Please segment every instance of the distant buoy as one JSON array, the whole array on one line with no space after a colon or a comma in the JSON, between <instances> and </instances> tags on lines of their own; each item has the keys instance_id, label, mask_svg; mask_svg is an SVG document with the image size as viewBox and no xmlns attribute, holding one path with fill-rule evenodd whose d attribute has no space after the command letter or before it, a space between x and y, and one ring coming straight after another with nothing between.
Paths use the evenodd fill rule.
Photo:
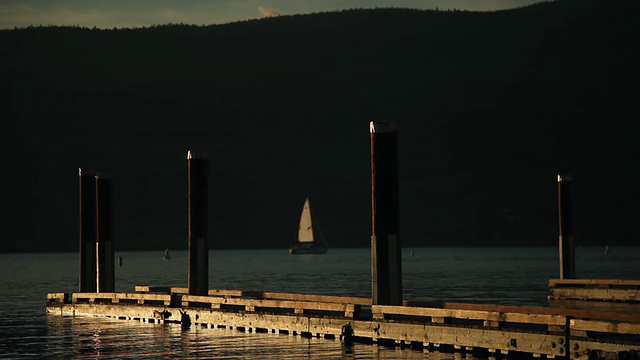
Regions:
<instances>
[{"instance_id":1,"label":"distant buoy","mask_svg":"<svg viewBox=\"0 0 640 360\"><path fill-rule=\"evenodd\" d=\"M170 255L169 254L169 250L167 249L165 249L165 251L164 255L163 260L167 260L171 259Z\"/></svg>"}]
</instances>

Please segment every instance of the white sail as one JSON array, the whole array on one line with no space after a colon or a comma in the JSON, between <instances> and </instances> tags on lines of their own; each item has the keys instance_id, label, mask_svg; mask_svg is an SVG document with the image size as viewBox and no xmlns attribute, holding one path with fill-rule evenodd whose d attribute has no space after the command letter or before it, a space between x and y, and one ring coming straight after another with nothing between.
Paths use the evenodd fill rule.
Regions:
<instances>
[{"instance_id":1,"label":"white sail","mask_svg":"<svg viewBox=\"0 0 640 360\"><path fill-rule=\"evenodd\" d=\"M310 206L309 202L309 198L307 198L304 204L300 219L298 235L298 242L314 242L313 226L312 222Z\"/></svg>"}]
</instances>

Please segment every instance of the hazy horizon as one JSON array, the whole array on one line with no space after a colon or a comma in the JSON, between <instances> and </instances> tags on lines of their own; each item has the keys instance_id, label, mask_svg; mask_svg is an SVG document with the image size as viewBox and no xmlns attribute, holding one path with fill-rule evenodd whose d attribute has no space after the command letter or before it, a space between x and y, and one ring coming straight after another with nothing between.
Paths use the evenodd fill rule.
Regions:
<instances>
[{"instance_id":1,"label":"hazy horizon","mask_svg":"<svg viewBox=\"0 0 640 360\"><path fill-rule=\"evenodd\" d=\"M0 3L0 29L22 28L32 26L75 26L105 28L130 28L175 23L202 25L219 24L273 16L303 14L359 8L394 7L422 9L454 9L474 11L495 11L521 7L544 1L541 0L321 0L306 1L286 0L236 0L186 1L164 0L155 1L145 0L133 2L118 0L111 1L105 0L62 0L53 2L45 0L5 0Z\"/></svg>"}]
</instances>

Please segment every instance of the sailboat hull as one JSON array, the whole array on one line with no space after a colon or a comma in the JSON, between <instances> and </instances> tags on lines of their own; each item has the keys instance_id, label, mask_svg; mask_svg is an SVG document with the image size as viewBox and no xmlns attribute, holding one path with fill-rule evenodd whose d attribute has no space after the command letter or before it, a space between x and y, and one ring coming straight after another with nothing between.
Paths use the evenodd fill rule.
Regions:
<instances>
[{"instance_id":1,"label":"sailboat hull","mask_svg":"<svg viewBox=\"0 0 640 360\"><path fill-rule=\"evenodd\" d=\"M325 246L314 243L295 243L290 249L290 254L323 254L327 252L328 248Z\"/></svg>"}]
</instances>

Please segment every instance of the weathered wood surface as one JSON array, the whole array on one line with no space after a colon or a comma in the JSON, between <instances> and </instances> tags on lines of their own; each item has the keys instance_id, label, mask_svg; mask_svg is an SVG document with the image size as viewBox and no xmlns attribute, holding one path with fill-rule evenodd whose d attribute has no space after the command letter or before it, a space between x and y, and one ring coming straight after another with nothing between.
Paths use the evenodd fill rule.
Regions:
<instances>
[{"instance_id":1,"label":"weathered wood surface","mask_svg":"<svg viewBox=\"0 0 640 360\"><path fill-rule=\"evenodd\" d=\"M549 286L567 286L565 285L596 286L615 285L624 286L635 287L640 288L640 280L611 279L549 279Z\"/></svg>"},{"instance_id":2,"label":"weathered wood surface","mask_svg":"<svg viewBox=\"0 0 640 360\"><path fill-rule=\"evenodd\" d=\"M612 322L600 321L577 319L572 319L570 322L570 326L572 330L587 331L599 332L603 333L622 334L640 335L640 323L620 322Z\"/></svg>"},{"instance_id":3,"label":"weathered wood surface","mask_svg":"<svg viewBox=\"0 0 640 360\"><path fill-rule=\"evenodd\" d=\"M325 295L303 294L272 292L253 292L249 295L256 298L271 299L293 300L296 301L309 301L331 303L347 303L357 305L371 305L371 299L367 298L357 297L337 296ZM212 291L210 289L210 295L212 295ZM212 290L216 292L221 290Z\"/></svg>"},{"instance_id":4,"label":"weathered wood surface","mask_svg":"<svg viewBox=\"0 0 640 360\"><path fill-rule=\"evenodd\" d=\"M467 347L490 348L494 351L517 351L554 356L562 356L564 352L564 337L556 334L536 333L477 328L454 327L443 325L428 325L416 323L402 323L379 320L365 320L338 318L316 317L302 314L294 315L287 315L252 312L228 312L217 309L193 308L184 308L180 309L146 305L127 306L103 303L83 303L67 304L59 303L47 307L50 314L103 316L114 318L156 323L173 322L183 322L187 317L193 325L207 327L221 327L253 332L262 331L340 339L343 334L343 327L350 326L353 330L353 337L378 342L389 341L398 344L420 343L426 345L447 345Z\"/></svg>"},{"instance_id":5,"label":"weathered wood surface","mask_svg":"<svg viewBox=\"0 0 640 360\"><path fill-rule=\"evenodd\" d=\"M479 310L456 309L397 306L372 305L372 309L373 317L377 319L383 319L387 316L392 315L406 315L411 316L450 319L479 320L487 321L491 324L503 322L517 323L540 324L555 326L566 326L566 316L555 314L541 314L509 311Z\"/></svg>"},{"instance_id":6,"label":"weathered wood surface","mask_svg":"<svg viewBox=\"0 0 640 360\"><path fill-rule=\"evenodd\" d=\"M209 289L208 295L212 296L233 297L243 297L259 299L275 299L301 301L312 301L332 303L348 303L356 305L371 305L371 298L326 295L304 294L273 292L226 289ZM188 289L183 287L153 286L135 286L135 292L152 293L163 293L184 294L188 294Z\"/></svg>"},{"instance_id":7,"label":"weathered wood surface","mask_svg":"<svg viewBox=\"0 0 640 360\"><path fill-rule=\"evenodd\" d=\"M640 347L640 323L603 321L599 321L584 319L570 319L570 325L571 341L570 355L572 359L578 359L582 360L611 357L612 354L625 354L624 356L633 359L634 353L636 360Z\"/></svg>"},{"instance_id":8,"label":"weathered wood surface","mask_svg":"<svg viewBox=\"0 0 640 360\"><path fill-rule=\"evenodd\" d=\"M271 309L292 310L290 312L297 314L302 314L307 313L311 310L315 311L332 312L340 313L343 317L353 317L354 311L354 305L349 303L319 302L306 301L284 300L262 299L227 298L207 296L182 295L182 305L186 307L191 306L197 307L202 304L208 304L210 308L223 308L224 305L241 307L240 310L251 311L255 311L259 310L268 311Z\"/></svg>"},{"instance_id":9,"label":"weathered wood surface","mask_svg":"<svg viewBox=\"0 0 640 360\"><path fill-rule=\"evenodd\" d=\"M171 304L172 297L168 294L151 294L129 293L109 293L105 292L99 293L88 292L86 293L73 293L70 300L74 303L82 302L83 301L91 303L100 302L116 303L125 302L136 302L140 304L151 303L161 303L167 306Z\"/></svg>"},{"instance_id":10,"label":"weathered wood surface","mask_svg":"<svg viewBox=\"0 0 640 360\"><path fill-rule=\"evenodd\" d=\"M367 341L419 345L437 349L444 345L459 349L485 349L490 353L524 352L534 356L561 357L569 356L573 359L583 359L640 353L640 315L626 312L538 307L456 303L429 303L436 306L405 306L371 305L371 314L363 315L353 311L359 305L353 304L350 297L330 297L328 302L279 299L247 298L247 291L238 292L221 290L210 296L190 295L179 293L53 293L47 295L47 310L50 314L105 316L114 318L158 323L171 322L210 327L221 327L246 331L274 332L331 338L339 338L345 334L345 327L352 330L353 338ZM314 299L317 295L289 294L284 296L300 299Z\"/></svg>"},{"instance_id":11,"label":"weathered wood surface","mask_svg":"<svg viewBox=\"0 0 640 360\"><path fill-rule=\"evenodd\" d=\"M561 299L587 300L608 301L619 302L617 301L628 302L640 302L640 289L622 289L600 288L550 288L548 297L550 300Z\"/></svg>"},{"instance_id":12,"label":"weathered wood surface","mask_svg":"<svg viewBox=\"0 0 640 360\"><path fill-rule=\"evenodd\" d=\"M553 308L562 308L580 310L602 311L606 311L622 313L640 313L640 307L638 302L622 302L600 301L569 300L563 300L551 299L549 302L549 306Z\"/></svg>"},{"instance_id":13,"label":"weathered wood surface","mask_svg":"<svg viewBox=\"0 0 640 360\"><path fill-rule=\"evenodd\" d=\"M572 339L571 346L568 355L573 360L614 359L622 360L627 359L637 360L638 354L639 349L637 344L613 343L576 339Z\"/></svg>"},{"instance_id":14,"label":"weathered wood surface","mask_svg":"<svg viewBox=\"0 0 640 360\"><path fill-rule=\"evenodd\" d=\"M618 302L640 302L640 280L605 279L550 279L549 284L548 300L572 300L595 301Z\"/></svg>"},{"instance_id":15,"label":"weathered wood surface","mask_svg":"<svg viewBox=\"0 0 640 360\"><path fill-rule=\"evenodd\" d=\"M154 293L179 293L188 294L188 288L184 287L159 286L135 286L135 292Z\"/></svg>"},{"instance_id":16,"label":"weathered wood surface","mask_svg":"<svg viewBox=\"0 0 640 360\"><path fill-rule=\"evenodd\" d=\"M564 346L565 340L564 336L556 334L527 332L521 331L491 329L478 327L460 327L440 325L408 324L393 322L356 322L354 329L354 334L373 333L371 336L378 341L386 339L404 343L419 342L423 344L439 347L445 345L463 348L478 348L491 349L490 353L498 351L505 353L511 351L517 351L532 354L544 354L548 356L563 356L566 350Z\"/></svg>"},{"instance_id":17,"label":"weathered wood surface","mask_svg":"<svg viewBox=\"0 0 640 360\"><path fill-rule=\"evenodd\" d=\"M558 315L567 317L578 318L598 319L616 321L627 321L640 322L640 313L634 311L637 307L629 307L622 310L610 308L604 309L594 309L590 307L583 308L563 307L522 306L483 304L461 303L455 303L435 301L430 301L426 302L420 301L412 301L404 300L405 306L414 307L421 307L447 309L468 310L509 313L548 315Z\"/></svg>"}]
</instances>

